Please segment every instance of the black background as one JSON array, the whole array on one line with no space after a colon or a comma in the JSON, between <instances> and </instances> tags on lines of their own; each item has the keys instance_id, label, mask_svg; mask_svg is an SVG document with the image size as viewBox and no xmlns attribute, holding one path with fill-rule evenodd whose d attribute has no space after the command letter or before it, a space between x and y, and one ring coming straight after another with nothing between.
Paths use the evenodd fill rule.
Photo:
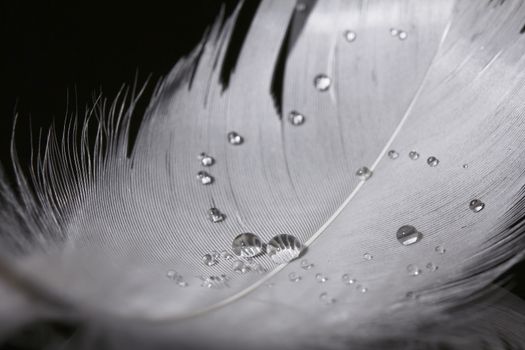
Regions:
<instances>
[{"instance_id":1,"label":"black background","mask_svg":"<svg viewBox=\"0 0 525 350\"><path fill-rule=\"evenodd\" d=\"M94 92L102 91L109 98L113 98L123 83L132 83L137 75L139 82L143 82L150 73L153 82L167 73L178 59L189 52L200 40L206 28L211 25L218 14L223 2L216 0L190 0L159 4L148 1L99 3L88 1L82 3L57 1L11 2L0 2L1 91L0 98L0 159L4 165L9 164L9 145L15 107L20 117L17 129L17 146L23 163L28 161L29 129L30 119L33 131L50 126L54 119L58 126L65 117L67 94L76 94L79 106L84 106L93 100ZM523 278L515 278L509 287L521 296L525 297L525 284ZM523 263L511 272L520 276L524 275L525 267ZM225 8L230 11L238 1L228 0Z\"/></svg>"}]
</instances>

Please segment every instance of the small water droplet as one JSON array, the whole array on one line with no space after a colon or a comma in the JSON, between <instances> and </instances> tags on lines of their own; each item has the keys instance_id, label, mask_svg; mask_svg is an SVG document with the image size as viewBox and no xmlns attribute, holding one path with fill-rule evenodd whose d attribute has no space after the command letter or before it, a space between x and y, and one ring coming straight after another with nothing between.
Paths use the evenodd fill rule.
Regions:
<instances>
[{"instance_id":1,"label":"small water droplet","mask_svg":"<svg viewBox=\"0 0 525 350\"><path fill-rule=\"evenodd\" d=\"M320 74L316 76L314 80L314 84L315 88L319 91L326 91L330 88L331 82L331 78L324 74Z\"/></svg>"},{"instance_id":2,"label":"small water droplet","mask_svg":"<svg viewBox=\"0 0 525 350\"><path fill-rule=\"evenodd\" d=\"M328 293L324 292L319 295L319 299L324 303L328 305L330 304L334 304L336 301L337 300L333 298L329 298Z\"/></svg>"},{"instance_id":3,"label":"small water droplet","mask_svg":"<svg viewBox=\"0 0 525 350\"><path fill-rule=\"evenodd\" d=\"M470 210L477 213L484 209L485 205L482 201L478 199L475 199L471 201L469 205Z\"/></svg>"},{"instance_id":4,"label":"small water droplet","mask_svg":"<svg viewBox=\"0 0 525 350\"><path fill-rule=\"evenodd\" d=\"M324 282L328 281L328 278L321 273L317 273L315 277L317 281L317 282L322 283L326 283Z\"/></svg>"},{"instance_id":5,"label":"small water droplet","mask_svg":"<svg viewBox=\"0 0 525 350\"><path fill-rule=\"evenodd\" d=\"M399 33L400 32L396 29L394 28L391 28L390 31L391 36L395 36L394 37L398 35Z\"/></svg>"},{"instance_id":6,"label":"small water droplet","mask_svg":"<svg viewBox=\"0 0 525 350\"><path fill-rule=\"evenodd\" d=\"M184 287L183 288L188 286L188 283L187 282L182 280L183 281L177 281L177 285L180 287Z\"/></svg>"},{"instance_id":7,"label":"small water droplet","mask_svg":"<svg viewBox=\"0 0 525 350\"><path fill-rule=\"evenodd\" d=\"M299 240L294 236L286 234L281 234L272 238L269 242L267 246L267 253L276 264L282 264L287 263L299 257L303 249L303 246Z\"/></svg>"},{"instance_id":8,"label":"small water droplet","mask_svg":"<svg viewBox=\"0 0 525 350\"><path fill-rule=\"evenodd\" d=\"M422 272L418 267L412 264L409 264L406 269L409 274L413 276L417 276L421 274Z\"/></svg>"},{"instance_id":9,"label":"small water droplet","mask_svg":"<svg viewBox=\"0 0 525 350\"><path fill-rule=\"evenodd\" d=\"M213 165L215 161L213 157L210 156L203 152L199 156L200 161L202 166L206 166L207 167Z\"/></svg>"},{"instance_id":10,"label":"small water droplet","mask_svg":"<svg viewBox=\"0 0 525 350\"><path fill-rule=\"evenodd\" d=\"M468 164L464 164L461 166L465 169L469 168L468 167Z\"/></svg>"},{"instance_id":11,"label":"small water droplet","mask_svg":"<svg viewBox=\"0 0 525 350\"><path fill-rule=\"evenodd\" d=\"M239 260L235 260L232 264L232 268L234 272L242 274L244 274L250 271L251 270L249 266L246 265L243 261Z\"/></svg>"},{"instance_id":12,"label":"small water droplet","mask_svg":"<svg viewBox=\"0 0 525 350\"><path fill-rule=\"evenodd\" d=\"M432 156L427 159L427 164L431 167L435 167L439 164L439 160L436 157Z\"/></svg>"},{"instance_id":13,"label":"small water droplet","mask_svg":"<svg viewBox=\"0 0 525 350\"><path fill-rule=\"evenodd\" d=\"M172 279L173 279L178 275L176 271L174 270L169 270L166 275L167 278Z\"/></svg>"},{"instance_id":14,"label":"small water droplet","mask_svg":"<svg viewBox=\"0 0 525 350\"><path fill-rule=\"evenodd\" d=\"M344 38L345 38L347 42L351 42L355 41L357 36L355 32L351 30L346 30L344 33Z\"/></svg>"},{"instance_id":15,"label":"small water droplet","mask_svg":"<svg viewBox=\"0 0 525 350\"><path fill-rule=\"evenodd\" d=\"M201 276L200 278L202 281L201 286L207 288L220 289L226 287L230 288L228 283L229 279L225 274L220 275L222 276L211 276L205 277Z\"/></svg>"},{"instance_id":16,"label":"small water droplet","mask_svg":"<svg viewBox=\"0 0 525 350\"><path fill-rule=\"evenodd\" d=\"M444 254L446 251L446 250L443 246L439 245L435 247L435 251L440 254Z\"/></svg>"},{"instance_id":17,"label":"small water droplet","mask_svg":"<svg viewBox=\"0 0 525 350\"><path fill-rule=\"evenodd\" d=\"M356 285L356 290L362 293L366 293L368 290L367 288L361 285Z\"/></svg>"},{"instance_id":18,"label":"small water droplet","mask_svg":"<svg viewBox=\"0 0 525 350\"><path fill-rule=\"evenodd\" d=\"M305 118L304 115L296 111L291 111L288 116L288 119L291 124L295 126L298 126L304 123L305 122Z\"/></svg>"},{"instance_id":19,"label":"small water droplet","mask_svg":"<svg viewBox=\"0 0 525 350\"><path fill-rule=\"evenodd\" d=\"M210 208L208 211L207 216L208 214L208 218L211 222L216 223L222 222L225 218L225 216L219 209L215 208Z\"/></svg>"},{"instance_id":20,"label":"small water droplet","mask_svg":"<svg viewBox=\"0 0 525 350\"><path fill-rule=\"evenodd\" d=\"M430 262L426 264L426 268L430 271L434 272L434 271L438 270L438 266L434 264L431 262Z\"/></svg>"},{"instance_id":21,"label":"small water droplet","mask_svg":"<svg viewBox=\"0 0 525 350\"><path fill-rule=\"evenodd\" d=\"M259 254L263 251L263 244L260 238L256 235L252 233L242 233L235 238L232 243L232 250L235 255L247 258L247 257L251 257L255 256Z\"/></svg>"},{"instance_id":22,"label":"small water droplet","mask_svg":"<svg viewBox=\"0 0 525 350\"><path fill-rule=\"evenodd\" d=\"M188 285L188 283L184 281L184 278L174 270L169 270L166 275L167 277L168 278L174 281L180 287L187 287Z\"/></svg>"},{"instance_id":23,"label":"small water droplet","mask_svg":"<svg viewBox=\"0 0 525 350\"><path fill-rule=\"evenodd\" d=\"M233 145L239 145L243 143L244 141L243 137L236 132L232 131L233 132L229 132L227 136L228 140L229 143Z\"/></svg>"},{"instance_id":24,"label":"small water droplet","mask_svg":"<svg viewBox=\"0 0 525 350\"><path fill-rule=\"evenodd\" d=\"M390 150L388 153L388 157L391 159L397 159L399 157L399 153L394 150Z\"/></svg>"},{"instance_id":25,"label":"small water droplet","mask_svg":"<svg viewBox=\"0 0 525 350\"><path fill-rule=\"evenodd\" d=\"M351 278L348 274L343 274L341 280L342 278L343 283L348 285L353 284L355 284L357 282L356 279Z\"/></svg>"},{"instance_id":26,"label":"small water droplet","mask_svg":"<svg viewBox=\"0 0 525 350\"><path fill-rule=\"evenodd\" d=\"M363 256L364 259L367 260L373 260L373 256L369 253L365 253Z\"/></svg>"},{"instance_id":27,"label":"small water droplet","mask_svg":"<svg viewBox=\"0 0 525 350\"><path fill-rule=\"evenodd\" d=\"M209 174L205 171L199 171L197 174L197 179L202 183L200 184L207 185L211 184L214 182L214 178Z\"/></svg>"},{"instance_id":28,"label":"small water droplet","mask_svg":"<svg viewBox=\"0 0 525 350\"><path fill-rule=\"evenodd\" d=\"M234 256L227 251L226 250L222 250L220 254L221 258L225 260L231 260L233 257Z\"/></svg>"},{"instance_id":29,"label":"small water droplet","mask_svg":"<svg viewBox=\"0 0 525 350\"><path fill-rule=\"evenodd\" d=\"M303 270L308 270L314 267L314 264L313 263L309 263L308 260L304 259L301 262L301 268L305 269Z\"/></svg>"},{"instance_id":30,"label":"small water droplet","mask_svg":"<svg viewBox=\"0 0 525 350\"><path fill-rule=\"evenodd\" d=\"M301 276L298 275L294 272L290 272L288 276L290 281L293 282L298 282L302 279Z\"/></svg>"},{"instance_id":31,"label":"small water droplet","mask_svg":"<svg viewBox=\"0 0 525 350\"><path fill-rule=\"evenodd\" d=\"M204 254L202 258L203 263L208 266L213 266L217 264L218 264L218 260L213 257L212 254Z\"/></svg>"},{"instance_id":32,"label":"small water droplet","mask_svg":"<svg viewBox=\"0 0 525 350\"><path fill-rule=\"evenodd\" d=\"M404 31L400 31L398 35L398 38L401 40L405 40L408 36L408 34Z\"/></svg>"},{"instance_id":33,"label":"small water droplet","mask_svg":"<svg viewBox=\"0 0 525 350\"><path fill-rule=\"evenodd\" d=\"M356 171L356 176L358 176L360 180L366 181L367 180L371 177L373 173L368 167L364 166L363 166Z\"/></svg>"},{"instance_id":34,"label":"small water droplet","mask_svg":"<svg viewBox=\"0 0 525 350\"><path fill-rule=\"evenodd\" d=\"M404 225L397 230L396 237L398 241L402 244L406 246L419 242L422 238L422 234L413 226L409 225Z\"/></svg>"},{"instance_id":35,"label":"small water droplet","mask_svg":"<svg viewBox=\"0 0 525 350\"><path fill-rule=\"evenodd\" d=\"M419 153L415 151L410 151L408 155L410 159L415 160L417 160L419 157Z\"/></svg>"}]
</instances>

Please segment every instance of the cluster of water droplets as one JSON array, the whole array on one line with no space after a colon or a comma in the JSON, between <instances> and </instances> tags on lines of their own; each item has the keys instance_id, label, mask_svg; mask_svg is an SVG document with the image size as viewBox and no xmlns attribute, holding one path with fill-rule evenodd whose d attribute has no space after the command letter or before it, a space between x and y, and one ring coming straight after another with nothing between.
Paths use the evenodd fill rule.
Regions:
<instances>
[{"instance_id":1,"label":"cluster of water droplets","mask_svg":"<svg viewBox=\"0 0 525 350\"><path fill-rule=\"evenodd\" d=\"M230 288L228 287L230 287L228 283L230 279L227 275L223 274L219 276L213 275L208 277L200 276L201 281L201 287L212 289Z\"/></svg>"}]
</instances>

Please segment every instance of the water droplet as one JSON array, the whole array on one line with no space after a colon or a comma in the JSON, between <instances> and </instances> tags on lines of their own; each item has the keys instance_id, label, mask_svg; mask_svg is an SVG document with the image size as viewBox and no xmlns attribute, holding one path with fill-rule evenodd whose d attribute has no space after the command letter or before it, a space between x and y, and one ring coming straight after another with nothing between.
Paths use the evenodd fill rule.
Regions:
<instances>
[{"instance_id":1,"label":"water droplet","mask_svg":"<svg viewBox=\"0 0 525 350\"><path fill-rule=\"evenodd\" d=\"M294 272L290 272L288 276L290 281L293 282L298 282L302 279L301 276L298 275Z\"/></svg>"},{"instance_id":2,"label":"water droplet","mask_svg":"<svg viewBox=\"0 0 525 350\"><path fill-rule=\"evenodd\" d=\"M350 30L346 30L344 33L344 38L345 38L347 42L351 42L355 41L357 36L355 32Z\"/></svg>"},{"instance_id":3,"label":"water droplet","mask_svg":"<svg viewBox=\"0 0 525 350\"><path fill-rule=\"evenodd\" d=\"M356 290L362 293L365 293L369 290L365 287L360 285L357 285L356 288Z\"/></svg>"},{"instance_id":4,"label":"water droplet","mask_svg":"<svg viewBox=\"0 0 525 350\"><path fill-rule=\"evenodd\" d=\"M217 264L218 264L218 260L211 255L213 254L204 254L202 258L203 263L208 266L213 266Z\"/></svg>"},{"instance_id":5,"label":"water droplet","mask_svg":"<svg viewBox=\"0 0 525 350\"><path fill-rule=\"evenodd\" d=\"M422 235L414 226L408 225L404 225L397 230L396 237L398 241L402 244L406 246L416 243L422 239Z\"/></svg>"},{"instance_id":6,"label":"water droplet","mask_svg":"<svg viewBox=\"0 0 525 350\"><path fill-rule=\"evenodd\" d=\"M219 289L222 288L226 287L230 288L228 283L229 279L225 274L220 275L222 276L217 276L199 277L202 281L201 286L207 288Z\"/></svg>"},{"instance_id":7,"label":"water droplet","mask_svg":"<svg viewBox=\"0 0 525 350\"><path fill-rule=\"evenodd\" d=\"M440 254L444 254L446 251L446 250L443 246L439 245L435 247L435 251Z\"/></svg>"},{"instance_id":8,"label":"water droplet","mask_svg":"<svg viewBox=\"0 0 525 350\"><path fill-rule=\"evenodd\" d=\"M314 267L314 264L313 263L309 263L308 260L304 259L301 262L301 266L304 270L308 270Z\"/></svg>"},{"instance_id":9,"label":"water droplet","mask_svg":"<svg viewBox=\"0 0 525 350\"><path fill-rule=\"evenodd\" d=\"M432 156L427 159L427 164L431 167L435 167L439 164L439 160L436 157Z\"/></svg>"},{"instance_id":10,"label":"water droplet","mask_svg":"<svg viewBox=\"0 0 525 350\"><path fill-rule=\"evenodd\" d=\"M404 31L400 31L398 35L398 38L401 40L405 40L407 38L408 34Z\"/></svg>"},{"instance_id":11,"label":"water droplet","mask_svg":"<svg viewBox=\"0 0 525 350\"><path fill-rule=\"evenodd\" d=\"M475 199L471 201L469 205L470 210L477 213L484 209L485 205L482 201L478 199Z\"/></svg>"},{"instance_id":12,"label":"water droplet","mask_svg":"<svg viewBox=\"0 0 525 350\"><path fill-rule=\"evenodd\" d=\"M430 262L426 264L426 267L429 271L433 271L431 272L438 270L438 266L434 264L431 262Z\"/></svg>"},{"instance_id":13,"label":"water droplet","mask_svg":"<svg viewBox=\"0 0 525 350\"><path fill-rule=\"evenodd\" d=\"M468 164L464 164L461 166L465 169L469 168L468 167Z\"/></svg>"},{"instance_id":14,"label":"water droplet","mask_svg":"<svg viewBox=\"0 0 525 350\"><path fill-rule=\"evenodd\" d=\"M204 171L199 171L197 174L197 179L204 185L208 185L212 183L213 183L214 179L211 175Z\"/></svg>"},{"instance_id":15,"label":"water droplet","mask_svg":"<svg viewBox=\"0 0 525 350\"><path fill-rule=\"evenodd\" d=\"M368 167L365 166L360 168L356 171L356 176L358 176L360 180L366 181L367 180L371 177L373 173Z\"/></svg>"},{"instance_id":16,"label":"water droplet","mask_svg":"<svg viewBox=\"0 0 525 350\"><path fill-rule=\"evenodd\" d=\"M232 131L233 132L229 132L227 136L228 140L229 143L233 145L239 145L243 143L244 141L243 137L236 132Z\"/></svg>"},{"instance_id":17,"label":"water droplet","mask_svg":"<svg viewBox=\"0 0 525 350\"><path fill-rule=\"evenodd\" d=\"M421 274L422 272L418 267L412 264L411 264L406 267L408 273L413 276L417 276Z\"/></svg>"},{"instance_id":18,"label":"water droplet","mask_svg":"<svg viewBox=\"0 0 525 350\"><path fill-rule=\"evenodd\" d=\"M331 82L331 78L324 74L320 74L316 76L314 80L314 84L315 88L319 91L326 91L330 88Z\"/></svg>"},{"instance_id":19,"label":"water droplet","mask_svg":"<svg viewBox=\"0 0 525 350\"><path fill-rule=\"evenodd\" d=\"M169 270L166 275L168 277L166 278L172 279L177 278L175 277L179 275L177 273L175 270Z\"/></svg>"},{"instance_id":20,"label":"water droplet","mask_svg":"<svg viewBox=\"0 0 525 350\"><path fill-rule=\"evenodd\" d=\"M267 272L267 269L262 265L258 263L257 263L253 265L252 270L257 273L259 274L263 274Z\"/></svg>"},{"instance_id":21,"label":"water droplet","mask_svg":"<svg viewBox=\"0 0 525 350\"><path fill-rule=\"evenodd\" d=\"M211 222L216 223L222 222L225 218L225 215L216 208L210 208L208 211L208 218Z\"/></svg>"},{"instance_id":22,"label":"water droplet","mask_svg":"<svg viewBox=\"0 0 525 350\"><path fill-rule=\"evenodd\" d=\"M234 272L242 274L244 274L250 271L251 270L249 266L246 265L243 261L239 260L235 260L232 264L232 268Z\"/></svg>"},{"instance_id":23,"label":"water droplet","mask_svg":"<svg viewBox=\"0 0 525 350\"><path fill-rule=\"evenodd\" d=\"M419 153L418 153L415 151L410 151L408 155L409 155L409 158L413 160L417 160L419 157Z\"/></svg>"},{"instance_id":24,"label":"water droplet","mask_svg":"<svg viewBox=\"0 0 525 350\"><path fill-rule=\"evenodd\" d=\"M400 32L396 29L394 28L391 28L390 31L391 36L395 36L394 37L398 35L399 33Z\"/></svg>"},{"instance_id":25,"label":"water droplet","mask_svg":"<svg viewBox=\"0 0 525 350\"><path fill-rule=\"evenodd\" d=\"M350 285L351 284L355 284L357 282L356 279L351 278L348 274L343 274L341 280L342 278L343 283L346 284Z\"/></svg>"},{"instance_id":26,"label":"water droplet","mask_svg":"<svg viewBox=\"0 0 525 350\"><path fill-rule=\"evenodd\" d=\"M304 123L305 122L305 118L304 115L296 111L291 111L288 116L288 119L291 124L295 126L298 126Z\"/></svg>"},{"instance_id":27,"label":"water droplet","mask_svg":"<svg viewBox=\"0 0 525 350\"><path fill-rule=\"evenodd\" d=\"M328 278L322 274L321 273L317 273L315 277L317 281L317 282L322 283L326 283L324 282L328 281Z\"/></svg>"},{"instance_id":28,"label":"water droplet","mask_svg":"<svg viewBox=\"0 0 525 350\"><path fill-rule=\"evenodd\" d=\"M252 233L242 233L237 236L233 241L232 246L232 250L235 255L243 257L252 257L257 255L261 253L263 249L263 244L260 238L256 235Z\"/></svg>"},{"instance_id":29,"label":"water droplet","mask_svg":"<svg viewBox=\"0 0 525 350\"><path fill-rule=\"evenodd\" d=\"M168 278L176 282L176 284L180 287L187 287L188 285L188 283L184 281L184 278L174 270L169 270L166 275L167 277Z\"/></svg>"},{"instance_id":30,"label":"water droplet","mask_svg":"<svg viewBox=\"0 0 525 350\"><path fill-rule=\"evenodd\" d=\"M183 288L188 286L188 283L186 281L180 280L182 281L177 281L177 285L180 287L184 287Z\"/></svg>"},{"instance_id":31,"label":"water droplet","mask_svg":"<svg viewBox=\"0 0 525 350\"><path fill-rule=\"evenodd\" d=\"M210 156L203 152L199 156L200 161L202 166L206 166L207 167L213 165L215 161L213 157Z\"/></svg>"},{"instance_id":32,"label":"water droplet","mask_svg":"<svg viewBox=\"0 0 525 350\"><path fill-rule=\"evenodd\" d=\"M328 293L324 292L319 295L319 299L324 303L328 305L330 304L334 304L336 301L336 299L328 297Z\"/></svg>"},{"instance_id":33,"label":"water droplet","mask_svg":"<svg viewBox=\"0 0 525 350\"><path fill-rule=\"evenodd\" d=\"M221 258L225 260L231 260L233 257L234 256L227 251L226 250L222 250L220 254Z\"/></svg>"},{"instance_id":34,"label":"water droplet","mask_svg":"<svg viewBox=\"0 0 525 350\"><path fill-rule=\"evenodd\" d=\"M272 238L269 242L267 246L267 253L276 264L282 264L287 263L299 257L303 249L303 246L299 240L294 236L286 234L281 234Z\"/></svg>"},{"instance_id":35,"label":"water droplet","mask_svg":"<svg viewBox=\"0 0 525 350\"><path fill-rule=\"evenodd\" d=\"M391 159L397 159L399 157L399 153L394 150L390 150L388 153L388 157Z\"/></svg>"},{"instance_id":36,"label":"water droplet","mask_svg":"<svg viewBox=\"0 0 525 350\"><path fill-rule=\"evenodd\" d=\"M367 260L373 260L373 256L369 253L365 253L363 256L364 259Z\"/></svg>"}]
</instances>

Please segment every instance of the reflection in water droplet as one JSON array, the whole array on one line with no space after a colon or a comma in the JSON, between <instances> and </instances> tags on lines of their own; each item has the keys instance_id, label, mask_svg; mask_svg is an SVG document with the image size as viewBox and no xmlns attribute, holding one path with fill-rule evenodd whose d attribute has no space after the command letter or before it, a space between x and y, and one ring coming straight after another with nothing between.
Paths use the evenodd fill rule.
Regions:
<instances>
[{"instance_id":1,"label":"reflection in water droplet","mask_svg":"<svg viewBox=\"0 0 525 350\"><path fill-rule=\"evenodd\" d=\"M419 157L419 153L418 153L415 151L410 151L409 154L409 158L413 160L417 160Z\"/></svg>"},{"instance_id":2,"label":"reflection in water droplet","mask_svg":"<svg viewBox=\"0 0 525 350\"><path fill-rule=\"evenodd\" d=\"M439 163L439 161L436 157L432 156L427 159L427 164L432 167L436 167Z\"/></svg>"},{"instance_id":3,"label":"reflection in water droplet","mask_svg":"<svg viewBox=\"0 0 525 350\"><path fill-rule=\"evenodd\" d=\"M208 218L211 222L216 223L222 222L225 218L225 215L216 208L210 208L208 211L207 216L208 214Z\"/></svg>"},{"instance_id":4,"label":"reflection in water droplet","mask_svg":"<svg viewBox=\"0 0 525 350\"><path fill-rule=\"evenodd\" d=\"M324 303L328 305L330 304L334 304L336 301L336 299L328 297L328 293L324 292L319 295L319 299Z\"/></svg>"},{"instance_id":5,"label":"reflection in water droplet","mask_svg":"<svg viewBox=\"0 0 525 350\"><path fill-rule=\"evenodd\" d=\"M412 264L411 264L406 267L408 273L413 276L417 276L421 274L422 272L418 267Z\"/></svg>"},{"instance_id":6,"label":"reflection in water droplet","mask_svg":"<svg viewBox=\"0 0 525 350\"><path fill-rule=\"evenodd\" d=\"M393 28L391 28L390 31L391 36L397 36L399 32L397 29Z\"/></svg>"},{"instance_id":7,"label":"reflection in water droplet","mask_svg":"<svg viewBox=\"0 0 525 350\"><path fill-rule=\"evenodd\" d=\"M320 74L316 76L314 80L314 84L315 88L319 91L327 91L330 87L331 83L331 79L326 75L324 74Z\"/></svg>"},{"instance_id":8,"label":"reflection in water droplet","mask_svg":"<svg viewBox=\"0 0 525 350\"><path fill-rule=\"evenodd\" d=\"M399 39L401 40L405 40L407 38L408 34L404 31L400 31L398 35Z\"/></svg>"},{"instance_id":9,"label":"reflection in water droplet","mask_svg":"<svg viewBox=\"0 0 525 350\"><path fill-rule=\"evenodd\" d=\"M422 239L422 234L419 232L417 230L414 226L408 225L404 225L397 230L396 237L398 241L402 244L406 246L416 243Z\"/></svg>"},{"instance_id":10,"label":"reflection in water droplet","mask_svg":"<svg viewBox=\"0 0 525 350\"><path fill-rule=\"evenodd\" d=\"M439 245L435 247L435 251L440 254L444 254L446 251L446 250L443 246Z\"/></svg>"},{"instance_id":11,"label":"reflection in water droplet","mask_svg":"<svg viewBox=\"0 0 525 350\"><path fill-rule=\"evenodd\" d=\"M213 165L215 161L213 157L210 156L203 152L199 156L200 161L202 166L206 166L207 167Z\"/></svg>"},{"instance_id":12,"label":"reflection in water droplet","mask_svg":"<svg viewBox=\"0 0 525 350\"><path fill-rule=\"evenodd\" d=\"M251 270L249 266L246 265L243 261L239 260L235 260L232 264L232 268L234 272L242 274L244 274L250 271Z\"/></svg>"},{"instance_id":13,"label":"reflection in water droplet","mask_svg":"<svg viewBox=\"0 0 525 350\"><path fill-rule=\"evenodd\" d=\"M299 240L294 236L286 234L281 234L272 238L269 242L267 246L267 253L276 264L282 264L287 263L299 257L303 249L303 246Z\"/></svg>"},{"instance_id":14,"label":"reflection in water droplet","mask_svg":"<svg viewBox=\"0 0 525 350\"><path fill-rule=\"evenodd\" d=\"M232 131L233 132L229 132L227 136L229 143L233 145L239 145L243 143L244 141L243 137L236 132Z\"/></svg>"},{"instance_id":15,"label":"reflection in water droplet","mask_svg":"<svg viewBox=\"0 0 525 350\"><path fill-rule=\"evenodd\" d=\"M364 259L367 260L372 260L373 258L373 256L369 253L365 253L363 256Z\"/></svg>"},{"instance_id":16,"label":"reflection in water droplet","mask_svg":"<svg viewBox=\"0 0 525 350\"><path fill-rule=\"evenodd\" d=\"M321 273L317 273L315 277L317 281L317 282L322 283L326 283L324 282L328 281L328 278Z\"/></svg>"},{"instance_id":17,"label":"reflection in water droplet","mask_svg":"<svg viewBox=\"0 0 525 350\"><path fill-rule=\"evenodd\" d=\"M288 276L290 281L293 282L297 282L301 280L302 279L301 276L297 275L295 272L290 272Z\"/></svg>"},{"instance_id":18,"label":"reflection in water droplet","mask_svg":"<svg viewBox=\"0 0 525 350\"><path fill-rule=\"evenodd\" d=\"M357 36L355 32L350 30L346 30L344 33L344 38L345 38L347 42L351 42L355 41L355 40Z\"/></svg>"},{"instance_id":19,"label":"reflection in water droplet","mask_svg":"<svg viewBox=\"0 0 525 350\"><path fill-rule=\"evenodd\" d=\"M304 259L303 259L300 264L301 266L304 270L308 270L314 267L314 264L313 263L309 263L308 260Z\"/></svg>"},{"instance_id":20,"label":"reflection in water droplet","mask_svg":"<svg viewBox=\"0 0 525 350\"><path fill-rule=\"evenodd\" d=\"M373 173L368 167L365 166L360 168L356 171L356 176L358 176L360 180L366 181L367 180L371 177Z\"/></svg>"},{"instance_id":21,"label":"reflection in water droplet","mask_svg":"<svg viewBox=\"0 0 525 350\"><path fill-rule=\"evenodd\" d=\"M484 209L485 205L482 201L478 199L475 199L470 202L469 207L473 212L479 212Z\"/></svg>"},{"instance_id":22,"label":"reflection in water droplet","mask_svg":"<svg viewBox=\"0 0 525 350\"><path fill-rule=\"evenodd\" d=\"M214 265L218 264L218 260L214 258L211 254L204 254L202 258L203 263L208 266L214 266Z\"/></svg>"},{"instance_id":23,"label":"reflection in water droplet","mask_svg":"<svg viewBox=\"0 0 525 350\"><path fill-rule=\"evenodd\" d=\"M291 111L288 116L288 119L291 124L295 126L298 126L304 123L305 122L305 118L304 115L296 111Z\"/></svg>"},{"instance_id":24,"label":"reflection in water droplet","mask_svg":"<svg viewBox=\"0 0 525 350\"><path fill-rule=\"evenodd\" d=\"M261 253L263 249L263 244L260 238L256 235L252 233L242 233L236 237L233 241L232 246L232 250L235 255L243 257L252 257L257 255Z\"/></svg>"},{"instance_id":25,"label":"reflection in water droplet","mask_svg":"<svg viewBox=\"0 0 525 350\"><path fill-rule=\"evenodd\" d=\"M388 153L388 157L391 159L397 159L399 157L399 153L394 150L390 150Z\"/></svg>"},{"instance_id":26,"label":"reflection in water droplet","mask_svg":"<svg viewBox=\"0 0 525 350\"><path fill-rule=\"evenodd\" d=\"M199 171L197 174L197 179L204 185L208 185L212 183L213 183L214 179L211 175L204 171Z\"/></svg>"},{"instance_id":27,"label":"reflection in water droplet","mask_svg":"<svg viewBox=\"0 0 525 350\"><path fill-rule=\"evenodd\" d=\"M463 166L461 166L465 169L466 169L468 168L468 164L463 164Z\"/></svg>"},{"instance_id":28,"label":"reflection in water droplet","mask_svg":"<svg viewBox=\"0 0 525 350\"><path fill-rule=\"evenodd\" d=\"M432 262L428 262L430 263L427 263L426 267L428 270L433 272L434 271L438 270L438 266L432 263Z\"/></svg>"}]
</instances>

